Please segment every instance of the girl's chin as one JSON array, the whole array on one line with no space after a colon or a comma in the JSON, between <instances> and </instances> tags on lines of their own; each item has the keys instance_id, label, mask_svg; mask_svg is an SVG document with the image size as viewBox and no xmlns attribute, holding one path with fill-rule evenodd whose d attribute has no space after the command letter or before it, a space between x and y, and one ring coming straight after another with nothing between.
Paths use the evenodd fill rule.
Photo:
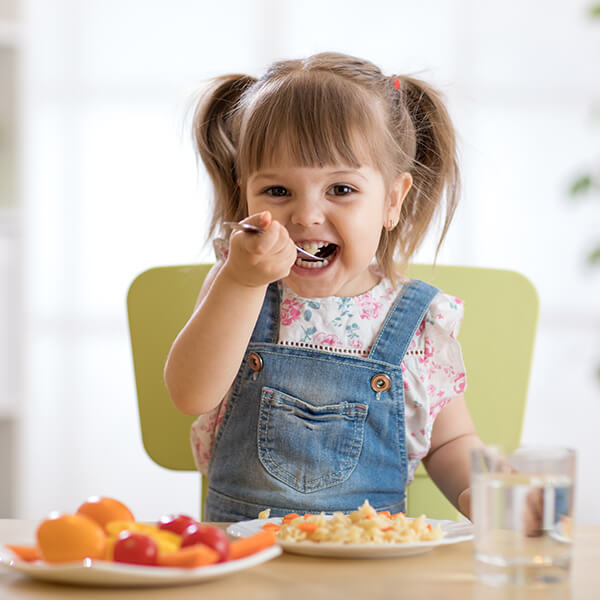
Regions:
<instances>
[{"instance_id":1,"label":"girl's chin","mask_svg":"<svg viewBox=\"0 0 600 600\"><path fill-rule=\"evenodd\" d=\"M312 298L338 296L343 297L352 297L357 296L371 289L379 282L380 277L367 268L362 276L346 280L344 273L335 268L335 261L324 267L320 268L301 267L295 264L292 268L290 274L285 278L285 282L296 295L306 298Z\"/></svg>"},{"instance_id":2,"label":"girl's chin","mask_svg":"<svg viewBox=\"0 0 600 600\"><path fill-rule=\"evenodd\" d=\"M335 295L336 291L336 286L331 275L334 275L331 263L323 267L317 268L306 267L294 264L289 275L285 280L286 284L299 296L307 298L326 297Z\"/></svg>"}]
</instances>

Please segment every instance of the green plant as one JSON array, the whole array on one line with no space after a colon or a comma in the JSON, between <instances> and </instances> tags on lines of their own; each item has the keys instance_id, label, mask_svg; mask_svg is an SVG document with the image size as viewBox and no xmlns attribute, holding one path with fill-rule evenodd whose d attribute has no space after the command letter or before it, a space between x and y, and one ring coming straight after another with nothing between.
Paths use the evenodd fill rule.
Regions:
<instances>
[{"instance_id":1,"label":"green plant","mask_svg":"<svg viewBox=\"0 0 600 600\"><path fill-rule=\"evenodd\" d=\"M578 176L571 185L569 191L571 198L579 200L584 198L591 199L600 200L600 165L595 169L592 167ZM587 258L588 264L596 267L600 266L600 241L599 239L589 252ZM600 4L597 3L589 7L589 14L591 18L600 21ZM600 105L597 105L593 111L594 117L600 120ZM596 373L600 380L600 365L598 365Z\"/></svg>"},{"instance_id":2,"label":"green plant","mask_svg":"<svg viewBox=\"0 0 600 600\"><path fill-rule=\"evenodd\" d=\"M594 197L596 200L600 200L600 172L593 173L589 172L581 175L573 182L570 188L569 193L572 198L582 199L583 197L590 198ZM596 265L600 266L600 242L598 242L587 255L587 262L591 265Z\"/></svg>"}]
</instances>

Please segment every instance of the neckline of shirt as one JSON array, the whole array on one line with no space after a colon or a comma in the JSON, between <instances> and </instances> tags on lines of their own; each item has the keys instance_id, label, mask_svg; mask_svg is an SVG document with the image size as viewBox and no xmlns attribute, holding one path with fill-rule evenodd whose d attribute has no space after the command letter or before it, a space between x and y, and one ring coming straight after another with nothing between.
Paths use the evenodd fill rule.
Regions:
<instances>
[{"instance_id":1,"label":"neckline of shirt","mask_svg":"<svg viewBox=\"0 0 600 600\"><path fill-rule=\"evenodd\" d=\"M300 295L295 292L283 281L279 282L282 290L285 294L296 298L302 302L327 302L338 301L341 299L348 299L354 301L358 301L365 296L370 295L379 294L384 295L386 286L388 286L395 290L398 289L386 278L381 276L381 279L370 289L355 296L335 296L313 297L305 297Z\"/></svg>"}]
</instances>

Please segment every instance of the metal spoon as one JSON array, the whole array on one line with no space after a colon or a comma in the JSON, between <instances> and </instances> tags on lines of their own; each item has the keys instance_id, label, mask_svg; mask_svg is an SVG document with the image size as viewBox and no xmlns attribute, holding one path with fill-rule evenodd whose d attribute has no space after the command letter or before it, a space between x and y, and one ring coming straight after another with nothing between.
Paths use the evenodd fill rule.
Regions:
<instances>
[{"instance_id":1,"label":"metal spoon","mask_svg":"<svg viewBox=\"0 0 600 600\"><path fill-rule=\"evenodd\" d=\"M241 230L250 233L258 233L256 234L264 233L264 229L260 227L251 224L234 222L224 222L223 225L235 230ZM297 254L300 256L312 259L313 260L320 260L319 258L312 254L297 246L296 245Z\"/></svg>"}]
</instances>

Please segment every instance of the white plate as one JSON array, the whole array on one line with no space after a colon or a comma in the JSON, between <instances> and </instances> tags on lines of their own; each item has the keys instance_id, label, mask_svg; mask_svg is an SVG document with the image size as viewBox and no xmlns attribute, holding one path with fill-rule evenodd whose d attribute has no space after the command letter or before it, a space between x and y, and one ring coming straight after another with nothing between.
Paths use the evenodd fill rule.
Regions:
<instances>
[{"instance_id":1,"label":"white plate","mask_svg":"<svg viewBox=\"0 0 600 600\"><path fill-rule=\"evenodd\" d=\"M288 553L328 557L359 558L379 558L408 556L427 552L439 546L449 545L473 539L472 524L468 522L459 522L444 520L426 519L426 522L434 526L439 523L445 535L440 540L408 543L384 544L344 544L328 542L313 542L309 541L297 542L278 540L278 544ZM269 518L244 521L233 524L227 528L227 532L234 537L246 537L258 532L266 522L281 524L281 518Z\"/></svg>"},{"instance_id":2,"label":"white plate","mask_svg":"<svg viewBox=\"0 0 600 600\"><path fill-rule=\"evenodd\" d=\"M49 564L38 561L31 563L15 559L11 552L4 548L0 549L0 565L12 570L20 572L34 579L90 586L148 586L183 585L205 581L217 578L258 565L279 556L283 550L276 545L244 558L222 563L194 568L176 568L141 566L110 562L85 560L77 563Z\"/></svg>"}]
</instances>

